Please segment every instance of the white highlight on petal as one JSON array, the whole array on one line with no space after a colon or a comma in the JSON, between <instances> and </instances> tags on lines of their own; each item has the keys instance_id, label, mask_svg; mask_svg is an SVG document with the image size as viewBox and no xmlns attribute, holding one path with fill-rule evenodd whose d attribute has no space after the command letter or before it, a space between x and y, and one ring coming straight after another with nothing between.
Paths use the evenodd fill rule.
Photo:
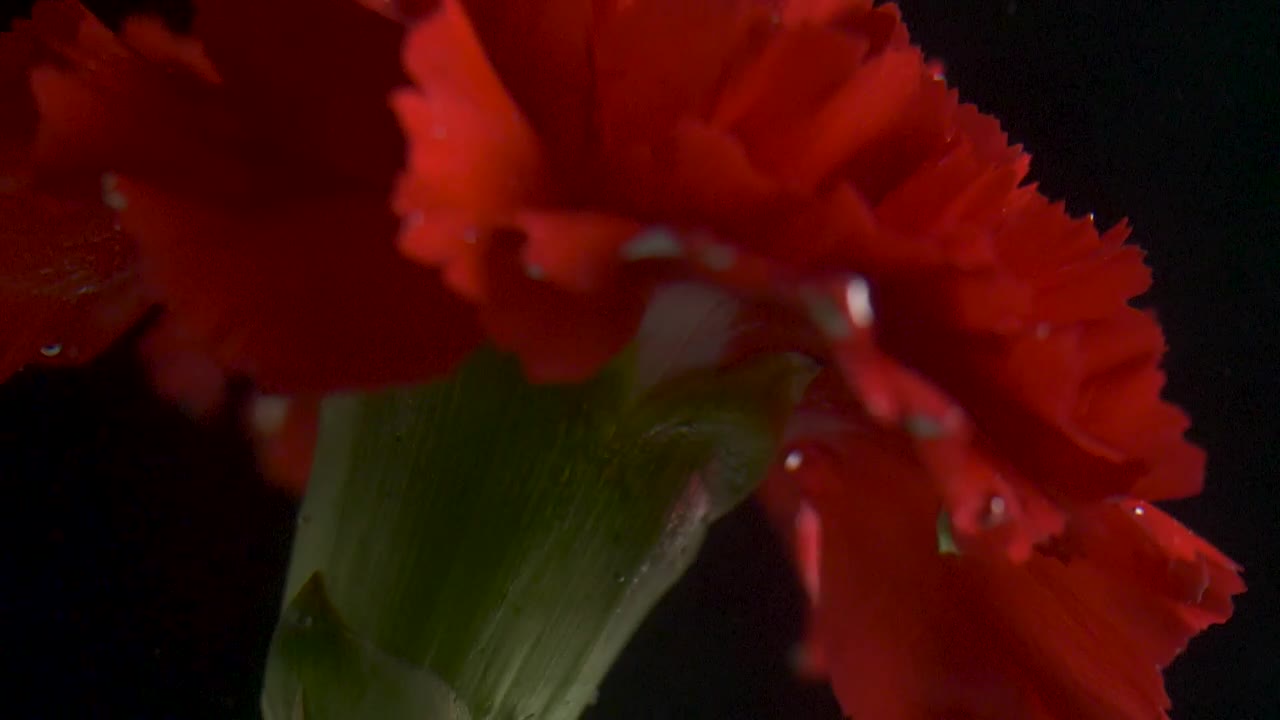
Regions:
<instances>
[{"instance_id":1,"label":"white highlight on petal","mask_svg":"<svg viewBox=\"0 0 1280 720\"><path fill-rule=\"evenodd\" d=\"M785 470L789 472L794 472L800 468L804 461L804 457L802 452L798 450L792 450L785 457L783 465Z\"/></svg>"},{"instance_id":2,"label":"white highlight on petal","mask_svg":"<svg viewBox=\"0 0 1280 720\"><path fill-rule=\"evenodd\" d=\"M859 276L855 276L846 283L844 295L846 310L850 319L857 328L869 328L874 323L874 311L872 305L869 286L866 280Z\"/></svg>"},{"instance_id":3,"label":"white highlight on petal","mask_svg":"<svg viewBox=\"0 0 1280 720\"><path fill-rule=\"evenodd\" d=\"M1145 509L1141 506L1137 506L1133 508L1133 514L1136 516L1145 516Z\"/></svg>"},{"instance_id":4,"label":"white highlight on petal","mask_svg":"<svg viewBox=\"0 0 1280 720\"><path fill-rule=\"evenodd\" d=\"M59 343L51 343L40 348L41 355L50 358L56 357L62 353L63 345Z\"/></svg>"}]
</instances>

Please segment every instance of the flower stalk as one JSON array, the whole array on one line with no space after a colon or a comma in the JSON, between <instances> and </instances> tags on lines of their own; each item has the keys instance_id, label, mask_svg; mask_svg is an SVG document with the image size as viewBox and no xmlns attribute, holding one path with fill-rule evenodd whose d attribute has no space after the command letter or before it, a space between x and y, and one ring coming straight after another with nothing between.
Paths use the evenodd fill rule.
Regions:
<instances>
[{"instance_id":1,"label":"flower stalk","mask_svg":"<svg viewBox=\"0 0 1280 720\"><path fill-rule=\"evenodd\" d=\"M264 695L264 712L269 719L332 718L462 717L460 706L476 719L575 718L589 705L607 669L645 614L692 561L709 523L750 493L771 462L786 415L812 370L788 356L765 357L725 371L695 370L650 386L637 384L636 353L626 353L587 384L551 386L526 383L515 360L481 350L450 379L419 388L334 397L325 403L312 479L301 510L286 594L286 608L273 643ZM410 698L391 711L385 703L368 712L350 699L378 686L384 695ZM304 642L319 627L330 640Z\"/></svg>"}]
</instances>

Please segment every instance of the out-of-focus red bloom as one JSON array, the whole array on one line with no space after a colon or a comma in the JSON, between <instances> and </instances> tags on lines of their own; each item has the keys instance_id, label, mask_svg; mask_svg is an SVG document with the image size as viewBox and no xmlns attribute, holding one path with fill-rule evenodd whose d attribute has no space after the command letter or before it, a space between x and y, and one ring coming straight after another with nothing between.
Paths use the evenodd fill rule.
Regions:
<instances>
[{"instance_id":1,"label":"out-of-focus red bloom","mask_svg":"<svg viewBox=\"0 0 1280 720\"><path fill-rule=\"evenodd\" d=\"M1163 338L1154 319L1127 305L1150 281L1124 224L1102 234L1023 184L1030 159L990 119L962 104L909 41L895 8L861 1L654 0L497 3L448 1L413 27L403 58L416 87L395 94L394 105L409 140L407 170L395 195L405 253L442 271L447 285L474 304L492 340L520 355L535 380L585 378L631 339L650 293L666 282L710 282L739 298L747 329L726 361L747 352L802 349L830 366L791 426L793 448L765 495L794 536L803 576L817 603L810 659L829 674L846 711L858 718L1152 718L1168 705L1158 673L1193 633L1230 615L1230 596L1242 590L1235 565L1143 501L1192 495L1200 489L1204 456L1183 439L1187 418L1161 399Z\"/></svg>"},{"instance_id":2,"label":"out-of-focus red bloom","mask_svg":"<svg viewBox=\"0 0 1280 720\"><path fill-rule=\"evenodd\" d=\"M38 120L35 99L28 86L31 69L58 56L62 47L81 43L88 48L99 48L110 36L104 28L62 5L39 5L30 20L18 20L12 32L0 36L0 220L0 380L30 362L83 362L92 358L139 319L148 306L137 279L135 250L116 223L112 210L104 205L96 185L88 189L57 187L39 181L31 156Z\"/></svg>"},{"instance_id":3,"label":"out-of-focus red bloom","mask_svg":"<svg viewBox=\"0 0 1280 720\"><path fill-rule=\"evenodd\" d=\"M174 332L159 345L159 373L173 390L197 406L216 393L217 368L248 376L269 392L307 393L421 380L444 371L480 341L472 310L441 285L435 272L405 260L393 246L397 222L386 201L403 153L401 136L385 97L404 80L398 59L402 27L347 0L256 2L198 2L192 37L177 37L152 18L131 18L115 37L74 3L46 0L36 11L58 16L79 30L62 34L30 78L41 118L33 156L43 174L65 183L100 186L137 247L147 288L163 303ZM24 227L27 244L49 243L49 227Z\"/></svg>"}]
</instances>

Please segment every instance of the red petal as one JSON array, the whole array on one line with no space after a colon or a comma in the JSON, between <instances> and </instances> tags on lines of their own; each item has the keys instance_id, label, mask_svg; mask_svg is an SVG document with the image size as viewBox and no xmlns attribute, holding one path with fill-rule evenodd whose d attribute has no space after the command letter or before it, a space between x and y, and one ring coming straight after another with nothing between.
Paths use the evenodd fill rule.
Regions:
<instances>
[{"instance_id":1,"label":"red petal","mask_svg":"<svg viewBox=\"0 0 1280 720\"><path fill-rule=\"evenodd\" d=\"M596 0L523 0L519 2L492 2L488 0L466 0L462 3L473 22L486 54L509 91L545 141L571 158L584 148L590 135L592 88L589 34L595 23L592 12L601 3ZM444 0L438 15L452 15L459 12L459 0ZM453 58L442 54L445 63L460 62L471 65L470 58Z\"/></svg>"},{"instance_id":2,"label":"red petal","mask_svg":"<svg viewBox=\"0 0 1280 720\"><path fill-rule=\"evenodd\" d=\"M353 183L365 188L388 188L403 157L403 145L393 116L385 105L388 91L403 81L399 52L403 31L401 25L364 10L349 0L201 0L196 3L194 34L201 40L223 83L229 101L251 111L255 133L271 137L271 150L296 165L320 161L326 171L325 185L331 188L340 183Z\"/></svg>"},{"instance_id":3,"label":"red petal","mask_svg":"<svg viewBox=\"0 0 1280 720\"><path fill-rule=\"evenodd\" d=\"M978 549L957 556L940 554L934 538L938 503L903 439L867 428L852 428L829 452L801 444L803 461L778 470L765 489L775 517L786 518L807 501L821 519L821 579L811 641L825 660L842 706L851 716L919 720L940 717L1135 720L1162 717L1167 704L1158 670L1192 634L1230 614L1229 596L1242 590L1233 563L1150 508L1147 521L1116 505L1100 505L1072 526L1081 538L1068 562L1037 554L1020 566Z\"/></svg>"},{"instance_id":4,"label":"red petal","mask_svg":"<svg viewBox=\"0 0 1280 720\"><path fill-rule=\"evenodd\" d=\"M713 0L709 2L686 2L682 0L641 0L618 4L619 8L602 21L594 34L593 63L595 77L597 117L603 146L610 149L651 142L668 134L682 117L699 116L707 110L711 95L735 58L742 53L751 33L764 19L763 8L748 0ZM654 53L654 38L662 38L663 52Z\"/></svg>"},{"instance_id":5,"label":"red petal","mask_svg":"<svg viewBox=\"0 0 1280 720\"><path fill-rule=\"evenodd\" d=\"M319 427L320 401L313 397L257 396L250 401L248 407L248 423L256 441L258 452L268 479L294 496L299 498L304 494L309 477Z\"/></svg>"},{"instance_id":6,"label":"red petal","mask_svg":"<svg viewBox=\"0 0 1280 720\"><path fill-rule=\"evenodd\" d=\"M78 4L67 2L41 2L34 7L31 21L16 21L13 31L0 35L0 137L0 381L29 362L85 362L94 357L138 321L149 305L137 282L133 244L116 228L112 211L103 204L97 182L88 189L57 196L35 182L32 158L37 116L35 99L28 86L28 73L38 63L54 59L77 37L83 25L106 33Z\"/></svg>"},{"instance_id":7,"label":"red petal","mask_svg":"<svg viewBox=\"0 0 1280 720\"><path fill-rule=\"evenodd\" d=\"M340 195L262 207L215 207L136 182L121 181L121 191L129 203L122 215L126 229L139 239L151 277L163 293L172 312L210 345L216 357L238 371L246 372L271 392L321 392L335 389L421 381L447 370L479 342L472 310L442 287L434 273L401 257L393 245L396 223L380 196Z\"/></svg>"}]
</instances>

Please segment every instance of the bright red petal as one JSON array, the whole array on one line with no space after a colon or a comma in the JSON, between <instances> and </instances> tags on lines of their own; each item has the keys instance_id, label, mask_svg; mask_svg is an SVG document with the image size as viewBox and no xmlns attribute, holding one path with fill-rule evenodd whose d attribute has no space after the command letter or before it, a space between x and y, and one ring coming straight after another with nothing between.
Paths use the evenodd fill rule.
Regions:
<instances>
[{"instance_id":1,"label":"bright red petal","mask_svg":"<svg viewBox=\"0 0 1280 720\"><path fill-rule=\"evenodd\" d=\"M786 463L769 480L763 494L779 526L790 536L796 526L790 519L816 510L821 532L817 550L821 566L808 656L822 660L845 710L853 717L922 720L944 717L988 718L1099 719L1163 717L1168 704L1157 668L1168 664L1190 636L1230 615L1230 596L1243 590L1234 564L1149 505L1104 503L1072 520L1067 532L1065 559L1038 553L1018 565L980 545L964 547L959 555L941 553L935 535L941 503L916 460L907 437L846 419L843 429L811 442L797 440ZM813 541L795 537L797 552L813 555Z\"/></svg>"}]
</instances>

